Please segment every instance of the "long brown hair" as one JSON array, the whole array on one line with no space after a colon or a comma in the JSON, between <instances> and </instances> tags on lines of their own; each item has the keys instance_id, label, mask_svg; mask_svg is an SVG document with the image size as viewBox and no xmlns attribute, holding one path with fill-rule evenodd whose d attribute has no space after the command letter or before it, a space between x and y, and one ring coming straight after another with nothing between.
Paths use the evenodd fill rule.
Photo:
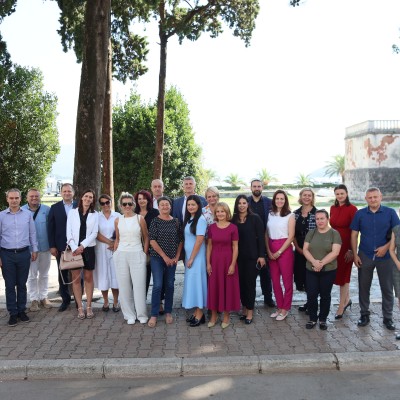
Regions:
<instances>
[{"instance_id":1,"label":"long brown hair","mask_svg":"<svg viewBox=\"0 0 400 400\"><path fill-rule=\"evenodd\" d=\"M88 212L92 213L95 211L96 197L95 192L91 189L85 189L80 197L80 199L78 205L78 209L83 215L83 207L82 200L83 196L87 193L92 193L93 195L93 200L90 206L89 207Z\"/></svg>"},{"instance_id":2,"label":"long brown hair","mask_svg":"<svg viewBox=\"0 0 400 400\"><path fill-rule=\"evenodd\" d=\"M275 202L276 200L276 196L279 194L283 194L284 196L285 202L280 212L280 216L282 217L286 216L291 213L291 210L289 206L289 202L288 197L285 191L279 189L275 191L275 192L272 199L271 209L273 213L277 213L278 211L278 209Z\"/></svg>"}]
</instances>

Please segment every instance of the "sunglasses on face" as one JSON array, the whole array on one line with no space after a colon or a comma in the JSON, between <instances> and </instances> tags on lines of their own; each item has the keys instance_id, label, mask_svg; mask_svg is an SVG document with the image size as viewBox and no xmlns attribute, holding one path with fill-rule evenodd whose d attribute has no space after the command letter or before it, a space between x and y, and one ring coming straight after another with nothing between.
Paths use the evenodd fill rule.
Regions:
<instances>
[{"instance_id":1,"label":"sunglasses on face","mask_svg":"<svg viewBox=\"0 0 400 400\"><path fill-rule=\"evenodd\" d=\"M132 202L128 202L126 203L122 203L122 206L125 207L129 206L132 207L133 205L133 203Z\"/></svg>"},{"instance_id":2,"label":"sunglasses on face","mask_svg":"<svg viewBox=\"0 0 400 400\"><path fill-rule=\"evenodd\" d=\"M110 205L111 202L108 200L104 202L101 202L100 200L100 204L101 206Z\"/></svg>"}]
</instances>

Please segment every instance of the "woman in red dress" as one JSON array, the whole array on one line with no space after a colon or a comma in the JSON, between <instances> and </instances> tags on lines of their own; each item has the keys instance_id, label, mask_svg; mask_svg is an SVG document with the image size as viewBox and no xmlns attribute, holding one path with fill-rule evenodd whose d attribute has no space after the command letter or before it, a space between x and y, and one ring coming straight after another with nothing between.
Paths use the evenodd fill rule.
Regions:
<instances>
[{"instance_id":1,"label":"woman in red dress","mask_svg":"<svg viewBox=\"0 0 400 400\"><path fill-rule=\"evenodd\" d=\"M208 231L207 254L208 292L207 306L211 313L211 317L208 326L210 328L216 325L217 319L217 312L223 312L223 320L221 325L223 329L227 328L230 323L230 312L240 310L240 302L239 279L237 264L239 235L237 226L231 223L231 215L229 207L226 203L216 203L214 215L215 223L209 226Z\"/></svg>"},{"instance_id":2,"label":"woman in red dress","mask_svg":"<svg viewBox=\"0 0 400 400\"><path fill-rule=\"evenodd\" d=\"M341 319L346 309L352 305L349 290L349 285L351 272L353 261L353 255L350 242L351 236L351 232L350 225L357 210L355 206L350 203L348 196L348 192L347 188L343 183L335 187L334 191L336 199L334 204L330 209L330 223L332 227L339 232L342 240L342 244L339 255L337 259L337 271L336 278L334 283L340 286L340 302L334 319Z\"/></svg>"}]
</instances>

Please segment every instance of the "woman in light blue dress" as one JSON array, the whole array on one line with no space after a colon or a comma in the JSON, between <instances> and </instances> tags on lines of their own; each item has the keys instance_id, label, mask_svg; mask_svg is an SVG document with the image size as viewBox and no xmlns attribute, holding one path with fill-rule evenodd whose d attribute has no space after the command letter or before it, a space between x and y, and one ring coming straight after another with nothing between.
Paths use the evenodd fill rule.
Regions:
<instances>
[{"instance_id":1,"label":"woman in light blue dress","mask_svg":"<svg viewBox=\"0 0 400 400\"><path fill-rule=\"evenodd\" d=\"M206 220L202 214L202 206L200 198L196 195L191 195L187 198L184 225L185 270L185 274L182 305L186 309L196 308L193 314L187 320L191 327L195 327L206 322L203 310L207 303L207 284L206 261L206 249L204 240L207 229L207 224Z\"/></svg>"}]
</instances>

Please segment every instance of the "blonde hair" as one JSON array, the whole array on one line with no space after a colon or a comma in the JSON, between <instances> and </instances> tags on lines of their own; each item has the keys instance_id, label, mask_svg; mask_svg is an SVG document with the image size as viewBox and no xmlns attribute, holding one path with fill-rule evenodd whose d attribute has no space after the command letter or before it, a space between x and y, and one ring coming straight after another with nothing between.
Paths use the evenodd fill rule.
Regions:
<instances>
[{"instance_id":1,"label":"blonde hair","mask_svg":"<svg viewBox=\"0 0 400 400\"><path fill-rule=\"evenodd\" d=\"M311 187L305 187L304 189L303 187L299 193L299 197L298 202L300 205L303 205L301 198L302 194L307 191L311 192L312 194L312 199L311 204L314 208L315 204L315 193Z\"/></svg>"},{"instance_id":2,"label":"blonde hair","mask_svg":"<svg viewBox=\"0 0 400 400\"><path fill-rule=\"evenodd\" d=\"M227 203L223 202L218 202L215 207L214 212L214 219L217 220L216 216L216 212L218 208L218 207L222 208L225 212L227 216L226 219L227 221L231 221L232 217L232 215L229 207Z\"/></svg>"},{"instance_id":3,"label":"blonde hair","mask_svg":"<svg viewBox=\"0 0 400 400\"><path fill-rule=\"evenodd\" d=\"M219 190L215 187L213 186L211 186L207 188L205 192L205 197L207 197L207 193L210 192L214 194L219 198L220 196Z\"/></svg>"}]
</instances>

